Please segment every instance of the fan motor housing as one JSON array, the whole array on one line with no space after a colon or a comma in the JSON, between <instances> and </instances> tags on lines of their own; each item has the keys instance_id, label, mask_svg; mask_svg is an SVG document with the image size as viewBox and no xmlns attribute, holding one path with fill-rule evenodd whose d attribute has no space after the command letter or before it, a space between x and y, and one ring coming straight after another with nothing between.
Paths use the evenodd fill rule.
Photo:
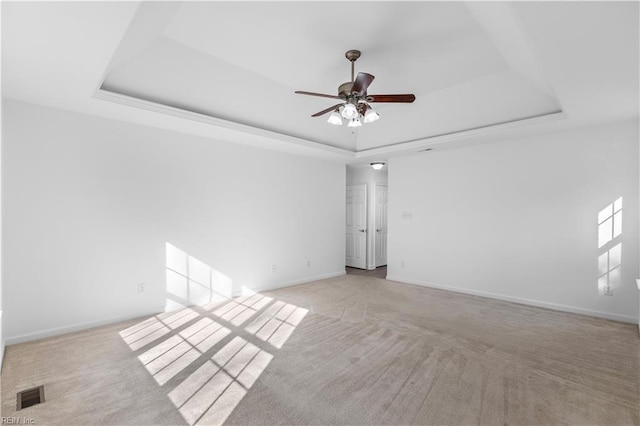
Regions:
<instances>
[{"instance_id":1,"label":"fan motor housing","mask_svg":"<svg viewBox=\"0 0 640 426\"><path fill-rule=\"evenodd\" d=\"M353 86L353 82L345 82L339 86L338 93L339 96L343 96L347 97L351 95L351 89Z\"/></svg>"}]
</instances>

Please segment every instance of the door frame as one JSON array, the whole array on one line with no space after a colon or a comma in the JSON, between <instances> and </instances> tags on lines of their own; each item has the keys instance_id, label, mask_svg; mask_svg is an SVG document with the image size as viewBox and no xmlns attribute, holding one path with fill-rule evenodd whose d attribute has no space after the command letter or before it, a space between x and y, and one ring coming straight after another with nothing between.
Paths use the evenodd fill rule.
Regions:
<instances>
[{"instance_id":1,"label":"door frame","mask_svg":"<svg viewBox=\"0 0 640 426\"><path fill-rule=\"evenodd\" d=\"M370 269L374 269L378 267L387 265L387 262L381 265L377 265L376 250L377 220L377 191L378 187L383 187L387 189L387 211L388 209L388 184L377 183L374 183L372 202L372 214L372 227L373 231L371 232L372 238L371 237L372 251L371 250L372 255L373 265ZM389 253L385 253L385 261L387 258ZM388 238L388 228L387 230L387 240ZM388 220L387 221L387 229L388 227Z\"/></svg>"}]
</instances>

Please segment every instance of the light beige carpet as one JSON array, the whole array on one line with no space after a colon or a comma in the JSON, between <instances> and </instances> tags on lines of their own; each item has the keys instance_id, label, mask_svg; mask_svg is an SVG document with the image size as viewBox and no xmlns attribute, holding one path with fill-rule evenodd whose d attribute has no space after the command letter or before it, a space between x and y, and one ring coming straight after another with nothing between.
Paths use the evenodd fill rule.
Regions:
<instances>
[{"instance_id":1,"label":"light beige carpet","mask_svg":"<svg viewBox=\"0 0 640 426\"><path fill-rule=\"evenodd\" d=\"M397 283L366 276L350 275L176 312L8 347L2 377L2 415L34 418L38 424L250 424L598 424L639 424L639 341L637 326ZM15 413L15 392L44 383L46 402Z\"/></svg>"}]
</instances>

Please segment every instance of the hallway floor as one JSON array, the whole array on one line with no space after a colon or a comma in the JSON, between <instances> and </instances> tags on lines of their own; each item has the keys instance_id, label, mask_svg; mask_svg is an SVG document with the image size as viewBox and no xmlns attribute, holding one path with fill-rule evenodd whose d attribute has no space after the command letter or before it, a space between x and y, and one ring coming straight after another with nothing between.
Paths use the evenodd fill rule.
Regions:
<instances>
[{"instance_id":1,"label":"hallway floor","mask_svg":"<svg viewBox=\"0 0 640 426\"><path fill-rule=\"evenodd\" d=\"M387 266L385 265L372 270L367 270L349 267L345 267L347 275L354 275L372 277L377 278L386 279L387 271Z\"/></svg>"}]
</instances>

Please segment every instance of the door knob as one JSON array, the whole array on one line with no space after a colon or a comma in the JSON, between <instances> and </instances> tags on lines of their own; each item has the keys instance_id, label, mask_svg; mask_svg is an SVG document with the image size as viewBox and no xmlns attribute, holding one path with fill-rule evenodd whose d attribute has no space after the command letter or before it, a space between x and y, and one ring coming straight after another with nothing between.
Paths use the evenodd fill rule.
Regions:
<instances>
[{"instance_id":1,"label":"door knob","mask_svg":"<svg viewBox=\"0 0 640 426\"><path fill-rule=\"evenodd\" d=\"M382 230L383 229L376 229L376 232L380 233Z\"/></svg>"},{"instance_id":2,"label":"door knob","mask_svg":"<svg viewBox=\"0 0 640 426\"><path fill-rule=\"evenodd\" d=\"M357 231L362 232L363 232L363 233L367 231L365 229L361 229Z\"/></svg>"}]
</instances>

